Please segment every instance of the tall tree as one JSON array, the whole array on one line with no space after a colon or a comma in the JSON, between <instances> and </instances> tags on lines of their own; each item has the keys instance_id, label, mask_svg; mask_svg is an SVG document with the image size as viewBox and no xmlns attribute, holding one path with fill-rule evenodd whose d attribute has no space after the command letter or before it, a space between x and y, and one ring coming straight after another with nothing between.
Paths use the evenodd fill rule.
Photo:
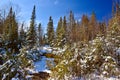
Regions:
<instances>
[{"instance_id":1,"label":"tall tree","mask_svg":"<svg viewBox=\"0 0 120 80\"><path fill-rule=\"evenodd\" d=\"M18 23L16 21L15 14L14 12L12 19L13 17L12 22L12 31L13 29L12 34L13 32L12 36L14 41L18 41Z\"/></svg>"},{"instance_id":2,"label":"tall tree","mask_svg":"<svg viewBox=\"0 0 120 80\"><path fill-rule=\"evenodd\" d=\"M56 32L57 38L58 38L61 33L60 30L62 26L62 18L61 16L57 26Z\"/></svg>"},{"instance_id":3,"label":"tall tree","mask_svg":"<svg viewBox=\"0 0 120 80\"><path fill-rule=\"evenodd\" d=\"M35 21L36 17L35 10L36 12L35 8L36 9L35 5L34 5L31 18L30 25L29 29L27 33L27 36L26 41L27 39L27 44L31 47L35 45L36 41L36 32L35 28L36 24Z\"/></svg>"},{"instance_id":4,"label":"tall tree","mask_svg":"<svg viewBox=\"0 0 120 80\"><path fill-rule=\"evenodd\" d=\"M67 23L63 22L62 17L60 17L60 20L59 20L56 32L56 37L57 35L56 40L57 45L56 43L56 45L60 47L62 47L64 43L65 33L65 24Z\"/></svg>"},{"instance_id":5,"label":"tall tree","mask_svg":"<svg viewBox=\"0 0 120 80\"><path fill-rule=\"evenodd\" d=\"M19 35L20 33L19 38L21 45L25 44L25 40L26 34L24 30L24 21L21 26L20 32Z\"/></svg>"},{"instance_id":6,"label":"tall tree","mask_svg":"<svg viewBox=\"0 0 120 80\"><path fill-rule=\"evenodd\" d=\"M66 16L64 16L62 25L63 25L64 30L67 31L67 23Z\"/></svg>"},{"instance_id":7,"label":"tall tree","mask_svg":"<svg viewBox=\"0 0 120 80\"><path fill-rule=\"evenodd\" d=\"M53 42L55 37L54 33L53 20L51 16L50 15L49 21L47 27L47 36L48 44L52 45L52 41Z\"/></svg>"},{"instance_id":8,"label":"tall tree","mask_svg":"<svg viewBox=\"0 0 120 80\"><path fill-rule=\"evenodd\" d=\"M107 29L106 24L105 22L102 22L98 24L97 32L98 30L97 34L102 35L106 35L106 29L107 31L106 27Z\"/></svg>"},{"instance_id":9,"label":"tall tree","mask_svg":"<svg viewBox=\"0 0 120 80\"><path fill-rule=\"evenodd\" d=\"M63 34L65 35L63 35L65 40L67 40L67 22L66 17L65 15L63 19L62 25L64 32Z\"/></svg>"},{"instance_id":10,"label":"tall tree","mask_svg":"<svg viewBox=\"0 0 120 80\"><path fill-rule=\"evenodd\" d=\"M67 38L68 36L67 40L69 40L71 42L73 38L74 34L73 36L74 32L73 34L74 30L73 30L75 27L75 22L74 15L72 11L70 11L68 24L67 31L67 36L68 34Z\"/></svg>"},{"instance_id":11,"label":"tall tree","mask_svg":"<svg viewBox=\"0 0 120 80\"><path fill-rule=\"evenodd\" d=\"M88 41L88 36L89 32L88 34L88 28L89 20L87 15L83 15L82 17L80 31L81 29L80 33L80 37L81 35L80 40L83 41Z\"/></svg>"},{"instance_id":12,"label":"tall tree","mask_svg":"<svg viewBox=\"0 0 120 80\"><path fill-rule=\"evenodd\" d=\"M89 40L93 40L96 36L96 35L97 31L96 33L97 25L96 16L94 12L93 12L90 19L89 26Z\"/></svg>"},{"instance_id":13,"label":"tall tree","mask_svg":"<svg viewBox=\"0 0 120 80\"><path fill-rule=\"evenodd\" d=\"M43 33L41 25L41 23L39 23L38 28L38 42L39 46L43 44Z\"/></svg>"},{"instance_id":14,"label":"tall tree","mask_svg":"<svg viewBox=\"0 0 120 80\"><path fill-rule=\"evenodd\" d=\"M116 22L120 23L120 0L113 1L114 5L113 4L113 8L114 14L113 12L114 17L113 15L114 18L110 19L109 24L108 30L110 30L112 26L114 23L115 22Z\"/></svg>"},{"instance_id":15,"label":"tall tree","mask_svg":"<svg viewBox=\"0 0 120 80\"><path fill-rule=\"evenodd\" d=\"M16 16L14 12L13 11L12 7L11 7L7 17L6 18L4 22L4 28L3 37L4 35L3 39L5 43L7 43L6 47L8 48L12 48L13 51L13 49L18 50L17 48L18 42L18 23L15 16Z\"/></svg>"},{"instance_id":16,"label":"tall tree","mask_svg":"<svg viewBox=\"0 0 120 80\"><path fill-rule=\"evenodd\" d=\"M8 29L12 29L8 27L11 27L12 20L11 22L12 14L13 14L12 7L11 7L7 17L6 18L4 22L4 30L3 34L4 38L4 41L7 41L9 36L7 35L9 35L9 31L11 31Z\"/></svg>"}]
</instances>

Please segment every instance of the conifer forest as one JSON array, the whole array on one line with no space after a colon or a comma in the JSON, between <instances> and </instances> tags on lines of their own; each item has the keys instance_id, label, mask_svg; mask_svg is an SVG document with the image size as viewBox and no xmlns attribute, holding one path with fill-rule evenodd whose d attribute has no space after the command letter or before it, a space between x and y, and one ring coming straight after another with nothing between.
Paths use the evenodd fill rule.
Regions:
<instances>
[{"instance_id":1,"label":"conifer forest","mask_svg":"<svg viewBox=\"0 0 120 80\"><path fill-rule=\"evenodd\" d=\"M90 13L84 12L80 16L73 12L76 9L69 9L66 13L64 12L64 16L56 16L59 18L54 20L55 17L49 13L41 14L38 13L39 6L35 5L36 3L29 8L30 13L26 11L27 15L23 15L26 17L30 14L28 23L20 18L21 15L18 16L19 13L15 9L16 5L12 4L6 4L7 8L5 8L0 5L0 61L0 80L120 80L120 0L111 0L111 13L110 17L102 20L98 18L100 16L96 12L91 10ZM43 23L38 20L38 14L44 16L45 14L49 15L47 22ZM60 0L54 0L56 5L63 2ZM56 9L48 9L54 12L54 15L57 15L58 10L54 11ZM26 5L23 5L27 7L28 4L30 4L29 0ZM104 3L105 0L98 0ZM72 5L76 1L78 0L73 1ZM101 9L104 9L101 4ZM5 0L0 0L0 3L3 1ZM51 0L45 0L46 2ZM84 2L88 0L82 0ZM87 7L86 10L90 10ZM109 0L108 1L107 7L109 3ZM50 3L49 3L48 3L47 7ZM91 5L95 7L97 6ZM21 10L25 8L21 8ZM80 3L83 5L85 4ZM65 6L62 7L65 8ZM107 9L104 10L107 11ZM98 4L100 3L95 3Z\"/></svg>"}]
</instances>

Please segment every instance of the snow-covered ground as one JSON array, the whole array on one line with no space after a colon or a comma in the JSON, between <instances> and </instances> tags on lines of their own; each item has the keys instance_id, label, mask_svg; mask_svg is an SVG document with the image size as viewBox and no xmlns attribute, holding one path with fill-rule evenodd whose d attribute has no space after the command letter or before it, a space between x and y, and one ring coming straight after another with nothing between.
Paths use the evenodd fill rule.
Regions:
<instances>
[{"instance_id":1,"label":"snow-covered ground","mask_svg":"<svg viewBox=\"0 0 120 80\"><path fill-rule=\"evenodd\" d=\"M43 57L42 58L42 59L36 62L34 62L35 71L42 71L46 69L46 62L47 58Z\"/></svg>"},{"instance_id":2,"label":"snow-covered ground","mask_svg":"<svg viewBox=\"0 0 120 80\"><path fill-rule=\"evenodd\" d=\"M49 60L53 60L51 61L55 60L52 58L46 58L45 56L41 56L43 57L38 61L34 62L34 67L36 72L45 71L45 72L50 70L47 69L47 65L46 61ZM51 53L52 52L52 48L50 46L46 45L41 47L40 46L39 51L44 54L47 53Z\"/></svg>"},{"instance_id":3,"label":"snow-covered ground","mask_svg":"<svg viewBox=\"0 0 120 80\"><path fill-rule=\"evenodd\" d=\"M35 72L42 72L40 71L47 72L48 71L49 73L49 70L48 70L46 61L49 60L53 60L51 61L55 60L51 58L47 58L44 56L43 55L42 59L36 62L34 62L34 68Z\"/></svg>"}]
</instances>

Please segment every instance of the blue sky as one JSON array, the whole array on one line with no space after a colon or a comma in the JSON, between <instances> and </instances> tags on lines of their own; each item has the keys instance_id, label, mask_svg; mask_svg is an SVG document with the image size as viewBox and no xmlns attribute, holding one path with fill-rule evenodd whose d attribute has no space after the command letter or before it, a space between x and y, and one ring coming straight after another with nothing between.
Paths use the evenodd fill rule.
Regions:
<instances>
[{"instance_id":1,"label":"blue sky","mask_svg":"<svg viewBox=\"0 0 120 80\"><path fill-rule=\"evenodd\" d=\"M113 0L0 0L0 8L3 9L1 8L6 8L7 5L11 5L13 4L19 6L19 9L15 9L18 10L20 14L20 18L19 19L20 21L24 21L29 22L31 16L32 8L33 10L33 5L36 5L36 20L37 22L41 22L43 27L46 27L48 22L49 16L52 16L54 23L55 27L57 25L57 21L58 21L60 16L64 16L64 15L68 16L69 14L69 12L71 9L74 13L76 19L80 19L83 14L88 14L86 15L90 16L93 10L96 14L98 20L101 21L106 18L106 19L111 15L112 1ZM9 8L8 6L7 8Z\"/></svg>"}]
</instances>

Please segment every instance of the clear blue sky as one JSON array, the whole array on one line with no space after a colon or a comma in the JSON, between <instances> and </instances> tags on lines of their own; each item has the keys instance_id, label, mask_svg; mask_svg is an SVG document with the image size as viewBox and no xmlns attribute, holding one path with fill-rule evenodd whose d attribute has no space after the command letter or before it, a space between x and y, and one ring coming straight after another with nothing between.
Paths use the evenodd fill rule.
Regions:
<instances>
[{"instance_id":1,"label":"clear blue sky","mask_svg":"<svg viewBox=\"0 0 120 80\"><path fill-rule=\"evenodd\" d=\"M20 14L21 18L20 19L21 21L25 21L28 22L30 20L31 14L33 7L33 5L36 5L36 20L37 22L41 22L43 27L46 27L47 25L47 23L50 15L51 16L53 17L54 25L56 25L58 20L59 20L59 17L62 16L66 15L67 16L69 15L69 11L72 10L74 12L75 18L80 19L83 14L88 14L86 15L90 16L93 10L96 13L97 19L101 21L102 20L104 19L102 18L106 18L110 16L111 15L112 1L113 0L0 0L0 8L3 8L7 6L5 5L15 4L13 5L18 5L21 10L20 9Z\"/></svg>"}]
</instances>

